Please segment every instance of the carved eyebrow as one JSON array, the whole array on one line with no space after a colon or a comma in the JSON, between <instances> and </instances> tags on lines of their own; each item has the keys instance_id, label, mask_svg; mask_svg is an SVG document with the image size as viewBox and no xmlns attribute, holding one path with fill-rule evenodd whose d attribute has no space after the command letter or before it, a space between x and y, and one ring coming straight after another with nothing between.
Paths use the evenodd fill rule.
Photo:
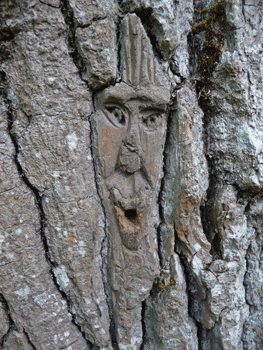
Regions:
<instances>
[{"instance_id":1,"label":"carved eyebrow","mask_svg":"<svg viewBox=\"0 0 263 350\"><path fill-rule=\"evenodd\" d=\"M136 100L141 102L144 103L144 106L141 107L141 110L145 109L149 109L158 110L165 112L167 109L167 104L165 103L161 103L156 101L156 100L149 98L149 96L136 96L138 97L130 98L127 102Z\"/></svg>"},{"instance_id":2,"label":"carved eyebrow","mask_svg":"<svg viewBox=\"0 0 263 350\"><path fill-rule=\"evenodd\" d=\"M116 97L114 96L110 96L102 102L105 104L122 104L124 101L120 98L116 96Z\"/></svg>"},{"instance_id":3,"label":"carved eyebrow","mask_svg":"<svg viewBox=\"0 0 263 350\"><path fill-rule=\"evenodd\" d=\"M157 107L150 105L152 106L145 106L141 108L140 107L140 112L157 112L162 113L166 112L166 106L159 106L161 105L155 106Z\"/></svg>"},{"instance_id":4,"label":"carved eyebrow","mask_svg":"<svg viewBox=\"0 0 263 350\"><path fill-rule=\"evenodd\" d=\"M117 96L111 95L113 96L108 96L103 102L104 106L108 105L112 105L114 104L121 107L125 108L127 104L131 101L136 101L136 100L141 102L144 104L140 109L141 111L146 110L153 110L158 111L163 113L166 112L167 108L167 104L158 102L153 99L149 98L149 96L139 96L128 98L121 98L121 96Z\"/></svg>"},{"instance_id":5,"label":"carved eyebrow","mask_svg":"<svg viewBox=\"0 0 263 350\"><path fill-rule=\"evenodd\" d=\"M116 101L115 101L110 100L106 101L103 103L105 107L110 106L116 106L123 107L124 109L125 105L121 103L122 102L116 100Z\"/></svg>"},{"instance_id":6,"label":"carved eyebrow","mask_svg":"<svg viewBox=\"0 0 263 350\"><path fill-rule=\"evenodd\" d=\"M109 99L105 101L104 101L103 105L106 109L108 108L119 107L119 108L127 110L127 108L124 103L120 102L118 98L118 100L113 99Z\"/></svg>"}]
</instances>

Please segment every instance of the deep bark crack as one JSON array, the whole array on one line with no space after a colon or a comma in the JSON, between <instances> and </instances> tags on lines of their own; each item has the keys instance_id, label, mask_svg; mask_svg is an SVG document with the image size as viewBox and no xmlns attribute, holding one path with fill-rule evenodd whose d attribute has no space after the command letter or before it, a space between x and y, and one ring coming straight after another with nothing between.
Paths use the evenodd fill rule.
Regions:
<instances>
[{"instance_id":1,"label":"deep bark crack","mask_svg":"<svg viewBox=\"0 0 263 350\"><path fill-rule=\"evenodd\" d=\"M75 33L76 29L74 22L74 12L70 5L69 1L67 0L61 0L61 10L63 17L64 15L65 22L68 27L68 39L69 53L72 58L75 65L78 69L79 74L81 79L82 79L81 72L82 74L83 68L83 62L81 56L79 55L76 43Z\"/></svg>"},{"instance_id":2,"label":"deep bark crack","mask_svg":"<svg viewBox=\"0 0 263 350\"><path fill-rule=\"evenodd\" d=\"M3 349L4 344L8 337L10 333L14 328L15 330L15 324L11 316L11 312L9 306L8 307L8 302L5 298L3 294L0 294L0 301L3 305L8 317L9 323L9 328L7 332L2 338L0 341L0 349Z\"/></svg>"},{"instance_id":3,"label":"deep bark crack","mask_svg":"<svg viewBox=\"0 0 263 350\"><path fill-rule=\"evenodd\" d=\"M45 3L43 0L39 0L41 4L52 7L52 8L59 9L60 7L59 6L55 6L50 4Z\"/></svg>"},{"instance_id":4,"label":"deep bark crack","mask_svg":"<svg viewBox=\"0 0 263 350\"><path fill-rule=\"evenodd\" d=\"M203 112L203 134L202 139L205 150L204 151L208 169L208 187L206 191L206 195L202 202L200 206L200 215L203 231L211 245L210 255L211 254L213 255L214 259L219 258L222 256L220 245L221 239L216 233L213 237L212 232L213 230L211 226L209 216L209 211L214 201L216 193L216 189L220 186L220 182L217 175L213 169L215 168L213 159L208 155L209 144L208 143L209 127L210 121L213 115L213 108L211 105L210 99L208 94L206 94L205 85L201 82L197 82L196 87L196 93L198 97L198 104L200 108Z\"/></svg>"},{"instance_id":5,"label":"deep bark crack","mask_svg":"<svg viewBox=\"0 0 263 350\"><path fill-rule=\"evenodd\" d=\"M109 289L107 286L107 278L104 272L104 266L106 266L106 271L108 271L107 263L104 258L103 253L104 245L108 243L107 231L106 222L106 210L103 203L103 200L100 194L99 186L97 178L98 178L95 161L94 155L93 138L93 127L91 121L92 113L87 119L90 125L90 144L93 167L94 174L94 178L96 189L100 202L104 217L104 231L105 235L102 241L100 253L102 262L101 272L105 295L109 313L110 323L109 331L113 348L119 350L117 342L117 336L116 327L114 319L114 311ZM63 16L64 14L65 21L69 28L68 44L71 49L71 56L73 59L73 61L78 69L80 76L82 80L81 73L83 69L83 63L76 46L75 37L75 30L76 30L73 19L74 13L72 8L71 8L68 0L61 0L61 9ZM95 111L94 99L94 95L95 91L93 91L93 106ZM89 88L88 84L85 80L88 89ZM78 63L81 62L81 64Z\"/></svg>"},{"instance_id":6,"label":"deep bark crack","mask_svg":"<svg viewBox=\"0 0 263 350\"><path fill-rule=\"evenodd\" d=\"M120 43L121 35L120 29L121 27L121 18L119 15L118 20L116 25L116 29L117 53L117 70L116 81L117 83L120 79L121 81L121 76L118 77L119 74L120 76L121 68L121 41Z\"/></svg>"},{"instance_id":7,"label":"deep bark crack","mask_svg":"<svg viewBox=\"0 0 263 350\"><path fill-rule=\"evenodd\" d=\"M244 343L243 336L245 332L245 328L247 321L251 318L249 317L253 316L254 306L253 304L249 303L248 299L249 289L248 291L249 284L246 280L249 273L249 253L251 249L252 244L251 242L247 249L245 257L246 267L246 271L244 275L243 281L243 285L245 292L245 301L249 308L249 314L247 318L243 324L242 331L241 341L244 347ZM248 213L249 211L246 206L246 208L245 213L249 221ZM258 233L257 233L255 238L255 242L257 242L257 237ZM260 258L260 253L259 255L259 260ZM263 248L262 246L261 249Z\"/></svg>"},{"instance_id":8,"label":"deep bark crack","mask_svg":"<svg viewBox=\"0 0 263 350\"><path fill-rule=\"evenodd\" d=\"M25 330L26 329L22 329L24 330L24 334L25 334L28 342L31 346L33 349L33 350L37 350L36 346L34 345L29 336L29 335Z\"/></svg>"},{"instance_id":9,"label":"deep bark crack","mask_svg":"<svg viewBox=\"0 0 263 350\"><path fill-rule=\"evenodd\" d=\"M105 234L101 246L100 254L102 261L101 274L104 288L104 292L106 296L106 298L110 320L110 324L109 331L113 348L119 350L117 339L116 323L115 321L113 304L111 296L110 290L107 284L107 276L105 276L104 268L109 276L107 260L106 262L107 257L104 257L103 253L104 245L107 244L107 252L109 249L109 238L107 232L107 218L106 209L104 205L102 196L101 195L99 186L98 181L98 177L96 165L95 161L93 135L94 131L93 130L93 126L91 121L91 117L89 118L90 132L90 145L92 160L94 174L94 178L97 194L99 198L104 218L104 232ZM94 93L93 95L93 103L94 113L96 110L94 100Z\"/></svg>"},{"instance_id":10,"label":"deep bark crack","mask_svg":"<svg viewBox=\"0 0 263 350\"><path fill-rule=\"evenodd\" d=\"M209 209L215 198L215 190L220 184L217 174L212 170L215 168L213 159L209 156L208 152L209 144L208 146L209 125L214 113L214 109L211 103L211 98L209 93L210 83L210 78L221 55L221 48L217 41L220 41L219 37L224 37L224 34L219 31L215 31L214 26L215 21L218 21L223 15L221 6L221 2L216 2L215 6L208 9L199 9L198 6L203 4L194 4L195 11L195 15L200 15L203 13L210 13L209 21L211 21L211 26L205 26L204 23L199 21L193 25L192 30L188 35L189 66L193 68L190 73L192 79L196 81L196 94L198 98L198 104L203 112L203 142L205 149L205 155L208 167L208 179L209 183L206 192L206 198L202 200L202 203L200 207L200 215L203 231L207 239L211 244L211 249L210 253L216 258L221 258L220 239L219 235L212 236L212 229L210 225L209 214ZM207 38L208 34L208 30L210 30L213 37L213 41L216 40L216 43L212 49L211 44ZM205 37L203 40L204 48L196 38L200 32L204 33ZM205 66L205 70L200 63L202 57L204 65L204 57L206 57ZM205 53L209 48L211 55L205 56ZM196 74L202 74L197 79Z\"/></svg>"},{"instance_id":11,"label":"deep bark crack","mask_svg":"<svg viewBox=\"0 0 263 350\"><path fill-rule=\"evenodd\" d=\"M244 18L245 23L246 22L245 7L246 3L245 5L245 0L242 0L242 6L241 4L242 8L242 14Z\"/></svg>"},{"instance_id":12,"label":"deep bark crack","mask_svg":"<svg viewBox=\"0 0 263 350\"><path fill-rule=\"evenodd\" d=\"M186 258L180 251L176 251L179 257L182 266L185 279L186 283L186 293L188 297L188 314L194 322L197 328L198 350L201 350L210 349L209 342L208 344L210 330L207 329L203 327L201 323L196 320L194 309L196 308L196 303L200 302L197 297L194 293L194 287L196 283L195 278L192 273Z\"/></svg>"},{"instance_id":13,"label":"deep bark crack","mask_svg":"<svg viewBox=\"0 0 263 350\"><path fill-rule=\"evenodd\" d=\"M161 231L162 225L165 226L166 220L164 210L164 201L163 197L165 193L165 185L169 171L168 168L168 159L170 144L172 137L173 137L172 132L172 120L177 101L177 95L172 93L171 92L170 102L168 107L167 116L167 125L165 141L163 153L163 176L161 180L161 184L159 192L158 200L159 210L160 223L157 229L158 252L160 264L161 269L164 268L165 261L163 251L164 251L163 242L162 232Z\"/></svg>"},{"instance_id":14,"label":"deep bark crack","mask_svg":"<svg viewBox=\"0 0 263 350\"><path fill-rule=\"evenodd\" d=\"M163 155L163 174L162 178L158 197L157 201L159 209L159 214L160 222L157 228L157 233L158 253L160 270L159 276L164 267L165 261L163 241L163 234L162 230L166 224L166 219L164 211L164 201L165 187L167 176L169 172L168 167L168 157L170 144L172 136L172 130L171 126L172 120L173 115L177 101L177 95L172 93L171 92L170 102L168 107L167 116L167 126L164 146ZM142 310L141 314L142 330L143 335L142 338L142 343L139 350L143 350L147 340L146 331L147 326L145 318L146 306L147 299L142 302ZM153 286L150 292L151 299L152 298L158 297L158 294L156 292L156 286L159 280L159 277L153 281Z\"/></svg>"},{"instance_id":15,"label":"deep bark crack","mask_svg":"<svg viewBox=\"0 0 263 350\"><path fill-rule=\"evenodd\" d=\"M15 329L14 323L12 326L11 324L7 332L2 338L0 342L0 350L2 350L4 346L6 341L7 341L9 335L13 329Z\"/></svg>"},{"instance_id":16,"label":"deep bark crack","mask_svg":"<svg viewBox=\"0 0 263 350\"><path fill-rule=\"evenodd\" d=\"M145 299L142 303L141 315L142 329L142 343L140 347L140 350L144 350L144 348L146 341L146 323L145 319L146 307L146 301Z\"/></svg>"},{"instance_id":17,"label":"deep bark crack","mask_svg":"<svg viewBox=\"0 0 263 350\"><path fill-rule=\"evenodd\" d=\"M160 25L158 21L154 19L153 15L152 17L153 9L150 7L146 7L148 8L140 7L142 8L138 8L131 12L125 12L125 14L128 13L133 13L137 15L140 19L143 26L146 32L152 46L154 53L156 57L159 61L164 61L163 55L159 48L158 47L156 38L156 34L153 32L153 28L154 28L159 25Z\"/></svg>"}]
</instances>

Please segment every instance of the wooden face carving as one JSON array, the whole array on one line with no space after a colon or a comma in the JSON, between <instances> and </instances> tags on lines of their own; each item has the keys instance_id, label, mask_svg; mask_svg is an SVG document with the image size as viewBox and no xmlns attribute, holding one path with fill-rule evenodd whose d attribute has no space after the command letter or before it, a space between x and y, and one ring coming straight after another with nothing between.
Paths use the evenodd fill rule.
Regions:
<instances>
[{"instance_id":1,"label":"wooden face carving","mask_svg":"<svg viewBox=\"0 0 263 350\"><path fill-rule=\"evenodd\" d=\"M94 117L96 132L96 147L100 173L104 179L112 201L114 202L121 231L128 231L124 236L123 243L128 249L135 250L139 247L138 238L147 204L147 199L155 192L157 181L160 176L166 126L166 114L167 102L158 88L152 88L136 90L125 82L106 89L96 95L96 113Z\"/></svg>"},{"instance_id":2,"label":"wooden face carving","mask_svg":"<svg viewBox=\"0 0 263 350\"><path fill-rule=\"evenodd\" d=\"M150 41L138 17L134 14L129 14L124 17L121 25L120 48L120 74L122 82L106 88L95 95L95 113L91 116L92 124L93 148L95 158L99 188L106 216L106 229L108 237L107 253L108 275L111 287L111 296L114 308L119 343L124 347L135 349L131 337L131 329L140 317L141 311L141 302L147 298L152 287L154 278L158 276L159 270L159 264L157 240L157 227L159 222L158 199L163 164L162 160L165 140L167 120L167 108L170 98L170 86L164 70L155 59Z\"/></svg>"},{"instance_id":3,"label":"wooden face carving","mask_svg":"<svg viewBox=\"0 0 263 350\"><path fill-rule=\"evenodd\" d=\"M124 174L130 175L139 172L143 173L145 178L151 187L155 184L158 173L157 168L158 160L162 155L164 134L166 129L166 105L165 100L158 96L158 89L156 92L156 96L152 95L143 90L137 91L124 83L122 83L109 88L98 94L96 104L97 109L101 112L97 126L99 154L103 178L108 179L115 171L119 170Z\"/></svg>"}]
</instances>

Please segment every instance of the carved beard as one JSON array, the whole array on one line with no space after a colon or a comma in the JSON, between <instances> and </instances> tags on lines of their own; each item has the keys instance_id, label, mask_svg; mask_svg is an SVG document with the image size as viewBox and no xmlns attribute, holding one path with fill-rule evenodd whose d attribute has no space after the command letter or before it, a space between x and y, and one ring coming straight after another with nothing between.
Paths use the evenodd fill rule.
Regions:
<instances>
[{"instance_id":1,"label":"carved beard","mask_svg":"<svg viewBox=\"0 0 263 350\"><path fill-rule=\"evenodd\" d=\"M107 187L110 193L110 199L114 205L116 217L118 221L119 230L122 242L123 245L128 249L134 251L139 249L141 240L147 233L145 222L147 218L146 212L147 202L147 198L149 199L151 190L148 183L139 171L127 176L128 175L118 171L106 180Z\"/></svg>"}]
</instances>

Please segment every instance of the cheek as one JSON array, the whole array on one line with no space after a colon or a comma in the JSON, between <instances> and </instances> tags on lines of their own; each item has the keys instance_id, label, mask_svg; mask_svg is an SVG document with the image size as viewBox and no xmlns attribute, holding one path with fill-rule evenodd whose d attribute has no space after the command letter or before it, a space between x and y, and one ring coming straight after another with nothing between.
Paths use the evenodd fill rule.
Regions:
<instances>
[{"instance_id":1,"label":"cheek","mask_svg":"<svg viewBox=\"0 0 263 350\"><path fill-rule=\"evenodd\" d=\"M103 113L97 113L94 119L95 123L94 123L96 139L96 145L98 158L103 177L106 178L114 172L117 163L118 155L122 140L125 134L125 130L116 128L112 126Z\"/></svg>"},{"instance_id":2,"label":"cheek","mask_svg":"<svg viewBox=\"0 0 263 350\"><path fill-rule=\"evenodd\" d=\"M160 126L158 130L151 132L141 130L141 144L143 152L143 162L148 174L150 177L154 186L158 178L160 170L162 167L162 159L164 147L166 126Z\"/></svg>"}]
</instances>

